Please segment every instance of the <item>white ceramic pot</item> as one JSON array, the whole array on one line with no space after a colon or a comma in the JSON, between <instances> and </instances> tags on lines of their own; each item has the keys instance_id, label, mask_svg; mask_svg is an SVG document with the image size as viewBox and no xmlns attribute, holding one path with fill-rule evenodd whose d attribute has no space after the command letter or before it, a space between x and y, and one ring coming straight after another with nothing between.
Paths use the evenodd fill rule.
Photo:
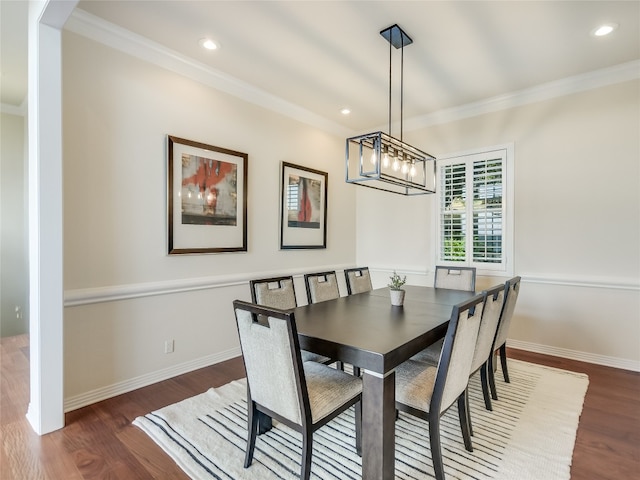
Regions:
<instances>
[{"instance_id":1,"label":"white ceramic pot","mask_svg":"<svg viewBox=\"0 0 640 480\"><path fill-rule=\"evenodd\" d=\"M402 306L404 301L405 291L403 290L396 290L390 289L390 294L391 304L394 306Z\"/></svg>"}]
</instances>

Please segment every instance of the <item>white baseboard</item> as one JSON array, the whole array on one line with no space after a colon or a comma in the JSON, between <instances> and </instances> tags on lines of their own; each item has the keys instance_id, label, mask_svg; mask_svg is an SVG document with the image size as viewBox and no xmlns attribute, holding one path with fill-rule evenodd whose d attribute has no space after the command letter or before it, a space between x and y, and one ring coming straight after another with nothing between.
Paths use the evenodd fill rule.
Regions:
<instances>
[{"instance_id":1,"label":"white baseboard","mask_svg":"<svg viewBox=\"0 0 640 480\"><path fill-rule=\"evenodd\" d=\"M241 348L237 347L226 351L210 355L125 381L90 391L83 394L67 398L64 403L64 413L122 394L186 373L231 359L241 355ZM640 371L640 362L631 360L588 353L515 340L508 340L507 345L512 348L601 365L633 371Z\"/></svg>"},{"instance_id":2,"label":"white baseboard","mask_svg":"<svg viewBox=\"0 0 640 480\"><path fill-rule=\"evenodd\" d=\"M64 413L104 400L180 375L187 373L231 359L241 355L240 347L236 347L220 353L210 355L154 372L111 385L103 387L78 395L64 399Z\"/></svg>"},{"instance_id":3,"label":"white baseboard","mask_svg":"<svg viewBox=\"0 0 640 480\"><path fill-rule=\"evenodd\" d=\"M640 372L640 361L607 356L555 347L510 339L507 342L507 346L517 349L554 356L590 363L632 371Z\"/></svg>"}]
</instances>

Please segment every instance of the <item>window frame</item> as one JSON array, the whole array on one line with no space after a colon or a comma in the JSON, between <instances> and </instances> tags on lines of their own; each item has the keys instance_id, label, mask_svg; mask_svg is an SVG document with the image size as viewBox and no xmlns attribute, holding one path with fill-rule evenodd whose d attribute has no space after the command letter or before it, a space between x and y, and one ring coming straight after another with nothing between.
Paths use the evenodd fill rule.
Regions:
<instances>
[{"instance_id":1,"label":"window frame","mask_svg":"<svg viewBox=\"0 0 640 480\"><path fill-rule=\"evenodd\" d=\"M433 223L435 234L432 257L435 265L467 266L477 268L477 275L501 275L508 276L513 275L514 269L514 153L514 143L478 148L466 151L448 154L438 157L436 163L436 196L433 211ZM441 241L442 230L441 219L442 199L441 185L442 167L457 164L470 165L473 169L473 161L494 157L498 155L503 159L502 208L503 215L502 244L502 262L494 263L473 261L472 251L473 247L473 236L466 236L466 260L460 261L442 260L440 256L442 251ZM473 204L466 201L467 218L473 218Z\"/></svg>"}]
</instances>

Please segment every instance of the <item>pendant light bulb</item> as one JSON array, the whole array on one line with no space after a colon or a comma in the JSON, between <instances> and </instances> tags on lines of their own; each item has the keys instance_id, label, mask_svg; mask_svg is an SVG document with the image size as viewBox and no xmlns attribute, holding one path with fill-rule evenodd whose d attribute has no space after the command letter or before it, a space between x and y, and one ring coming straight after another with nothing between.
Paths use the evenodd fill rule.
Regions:
<instances>
[{"instance_id":1,"label":"pendant light bulb","mask_svg":"<svg viewBox=\"0 0 640 480\"><path fill-rule=\"evenodd\" d=\"M415 164L412 163L412 164L409 171L409 175L410 177L414 177L416 175L416 171Z\"/></svg>"},{"instance_id":2,"label":"pendant light bulb","mask_svg":"<svg viewBox=\"0 0 640 480\"><path fill-rule=\"evenodd\" d=\"M382 165L384 168L388 168L390 164L389 153L388 147L385 146L383 150L384 154L383 153Z\"/></svg>"},{"instance_id":3,"label":"pendant light bulb","mask_svg":"<svg viewBox=\"0 0 640 480\"><path fill-rule=\"evenodd\" d=\"M392 167L394 171L398 171L400 168L400 164L398 158L396 157L393 162L393 163Z\"/></svg>"},{"instance_id":4,"label":"pendant light bulb","mask_svg":"<svg viewBox=\"0 0 640 480\"><path fill-rule=\"evenodd\" d=\"M405 174L408 172L409 168L406 162L403 162L401 171L404 175Z\"/></svg>"}]
</instances>

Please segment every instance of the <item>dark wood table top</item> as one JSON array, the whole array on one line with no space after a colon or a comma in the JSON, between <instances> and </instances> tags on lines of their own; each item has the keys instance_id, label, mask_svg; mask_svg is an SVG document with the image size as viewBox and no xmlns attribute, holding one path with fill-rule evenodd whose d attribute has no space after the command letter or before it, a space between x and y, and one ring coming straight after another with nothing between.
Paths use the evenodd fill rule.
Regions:
<instances>
[{"instance_id":1,"label":"dark wood table top","mask_svg":"<svg viewBox=\"0 0 640 480\"><path fill-rule=\"evenodd\" d=\"M403 308L391 306L388 287L296 308L295 315L301 348L317 353L384 375L405 360L445 335L453 306L473 296L472 292L413 286L405 286L406 294Z\"/></svg>"}]
</instances>

